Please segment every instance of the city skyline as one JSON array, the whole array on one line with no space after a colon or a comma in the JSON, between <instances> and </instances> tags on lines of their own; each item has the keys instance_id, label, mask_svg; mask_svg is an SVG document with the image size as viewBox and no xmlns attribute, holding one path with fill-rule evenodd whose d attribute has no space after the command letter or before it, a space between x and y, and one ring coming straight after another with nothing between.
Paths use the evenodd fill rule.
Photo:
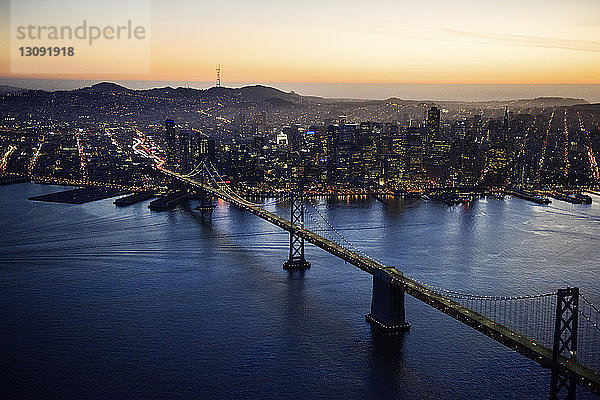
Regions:
<instances>
[{"instance_id":1,"label":"city skyline","mask_svg":"<svg viewBox=\"0 0 600 400\"><path fill-rule=\"evenodd\" d=\"M531 399L535 398L591 400L600 394L600 230L600 0L459 1L335 0L226 2L179 0L0 0L0 214L4 225L0 239L0 354L0 398L255 399Z\"/></svg>"}]
</instances>

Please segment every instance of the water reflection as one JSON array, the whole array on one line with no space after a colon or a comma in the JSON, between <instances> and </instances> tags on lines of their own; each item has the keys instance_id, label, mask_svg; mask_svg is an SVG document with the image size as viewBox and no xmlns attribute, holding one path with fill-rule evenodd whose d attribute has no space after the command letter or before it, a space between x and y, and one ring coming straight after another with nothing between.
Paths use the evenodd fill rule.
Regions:
<instances>
[{"instance_id":1,"label":"water reflection","mask_svg":"<svg viewBox=\"0 0 600 400\"><path fill-rule=\"evenodd\" d=\"M21 392L21 398L44 398L49 392L63 398L95 398L102 391L119 398L302 398L306 397L352 399L393 398L453 399L458 398L545 398L549 374L534 363L412 298L407 298L407 313L412 329L401 337L378 336L363 319L371 300L371 279L367 274L309 244L306 249L311 269L286 273L281 265L288 257L288 233L221 201L209 218L194 210L195 202L166 213L150 212L144 203L117 210L110 200L73 207L26 201L28 197L57 190L39 185L27 184L0 188L0 213L4 222L0 239L0 333L4 367L0 369L0 397L8 399L7 390ZM478 201L466 208L402 197L380 201L366 196L354 202L321 198L309 201L352 243L370 255L416 279L445 288L482 294L513 295L530 291L539 293L569 284L578 285L592 302L600 303L600 269L599 198L588 208L556 202L545 208L516 199ZM288 203L268 208L287 218ZM592 398L580 390L581 399Z\"/></svg>"}]
</instances>

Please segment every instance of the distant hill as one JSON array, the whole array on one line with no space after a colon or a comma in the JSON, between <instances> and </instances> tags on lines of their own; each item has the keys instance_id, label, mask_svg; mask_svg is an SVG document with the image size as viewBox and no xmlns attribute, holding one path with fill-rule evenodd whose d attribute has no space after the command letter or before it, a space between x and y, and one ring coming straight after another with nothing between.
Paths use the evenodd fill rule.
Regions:
<instances>
[{"instance_id":1,"label":"distant hill","mask_svg":"<svg viewBox=\"0 0 600 400\"><path fill-rule=\"evenodd\" d=\"M589 102L583 99L553 97L539 97L532 99L495 100L493 101L476 101L472 102L452 101L446 101L424 100L419 101L413 100L405 100L397 98L391 98L386 101L413 105L426 103L427 104L437 104L446 108L450 108L460 106L471 108L499 108L508 107L512 110L539 108L564 107L585 104Z\"/></svg>"},{"instance_id":2,"label":"distant hill","mask_svg":"<svg viewBox=\"0 0 600 400\"><path fill-rule=\"evenodd\" d=\"M0 85L0 115L17 115L29 118L47 118L79 124L83 121L107 123L135 121L153 124L167 117L173 118L181 123L203 128L207 131L230 129L237 118L253 121L259 113L266 119L266 125L279 126L291 123L310 124L335 122L340 115L346 115L350 121L420 121L427 109L434 105L444 108L444 118L450 120L474 113L481 114L485 118L502 118L505 106L515 113L539 112L540 109L571 106L582 107L588 105L587 101L581 99L550 97L496 101L464 102L459 101L407 100L396 98L379 100L325 98L301 95L262 85L245 86L240 88L216 87L205 89L163 87L148 89L131 89L113 82L101 82L79 89L56 91L30 90ZM19 93L19 96L8 96L9 93Z\"/></svg>"},{"instance_id":3,"label":"distant hill","mask_svg":"<svg viewBox=\"0 0 600 400\"><path fill-rule=\"evenodd\" d=\"M600 112L600 103L590 103L588 104L578 104L572 107L574 108L574 109L586 111L591 111Z\"/></svg>"},{"instance_id":4,"label":"distant hill","mask_svg":"<svg viewBox=\"0 0 600 400\"><path fill-rule=\"evenodd\" d=\"M520 99L509 102L509 105L514 104L522 108L541 107L553 107L570 106L582 104L588 104L588 100L571 98L549 97L538 97L534 99Z\"/></svg>"},{"instance_id":5,"label":"distant hill","mask_svg":"<svg viewBox=\"0 0 600 400\"><path fill-rule=\"evenodd\" d=\"M108 93L118 93L131 92L132 89L127 88L118 84L110 82L103 82L92 85L88 88L79 89L82 90L87 90Z\"/></svg>"},{"instance_id":6,"label":"distant hill","mask_svg":"<svg viewBox=\"0 0 600 400\"><path fill-rule=\"evenodd\" d=\"M253 85L240 88L214 87L208 89L178 88L167 87L144 90L139 90L134 92L148 92L155 96L179 96L187 98L196 98L214 100L232 101L246 103L268 103L273 106L278 107L291 107L317 98L301 96L293 92L287 93L275 88L259 85ZM122 87L118 88L104 86L105 90L110 90L114 92L122 92Z\"/></svg>"},{"instance_id":7,"label":"distant hill","mask_svg":"<svg viewBox=\"0 0 600 400\"><path fill-rule=\"evenodd\" d=\"M160 97L166 97L179 96L185 98L195 98L233 100L240 102L256 103L267 102L273 106L288 107L301 104L308 105L317 103L322 104L360 104L365 106L391 102L406 105L437 104L443 107L454 107L462 105L469 108L477 107L488 108L498 108L507 106L512 109L524 109L554 107L559 107L589 104L586 100L582 99L554 97L539 97L532 99L499 100L491 101L441 101L429 99L417 100L407 100L396 97L379 100L373 100L342 98L325 98L314 96L305 96L292 92L285 92L276 88L262 85L255 85L238 88L216 87L205 89L163 87L148 89L131 89L113 82L100 82L91 86L78 89L59 91L63 93L75 92L92 94L97 93L108 94L147 93ZM26 91L26 89L4 85L0 85L0 94Z\"/></svg>"},{"instance_id":8,"label":"distant hill","mask_svg":"<svg viewBox=\"0 0 600 400\"><path fill-rule=\"evenodd\" d=\"M0 85L0 94L10 93L17 92L21 92L26 90L28 89L25 89L17 87L4 85Z\"/></svg>"},{"instance_id":9,"label":"distant hill","mask_svg":"<svg viewBox=\"0 0 600 400\"><path fill-rule=\"evenodd\" d=\"M291 93L287 93L275 88L260 85L251 86L243 87L239 89L235 89L235 91L244 97L250 99L264 100L271 99L280 99L289 101L295 98L299 98L300 96Z\"/></svg>"}]
</instances>

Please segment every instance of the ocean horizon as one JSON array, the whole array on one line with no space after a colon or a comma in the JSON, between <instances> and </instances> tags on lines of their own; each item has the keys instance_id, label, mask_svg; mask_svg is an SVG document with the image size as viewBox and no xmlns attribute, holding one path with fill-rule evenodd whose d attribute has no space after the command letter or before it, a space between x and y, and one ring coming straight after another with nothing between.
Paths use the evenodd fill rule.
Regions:
<instances>
[{"instance_id":1,"label":"ocean horizon","mask_svg":"<svg viewBox=\"0 0 600 400\"><path fill-rule=\"evenodd\" d=\"M391 98L398 98L406 100L454 101L484 101L526 99L541 97L557 97L583 99L591 103L600 103L600 84L437 84L379 83L317 83L295 82L224 82L222 86L236 88L253 85L269 86L288 92L292 91L305 96L316 96L328 98L339 98L381 100ZM99 82L113 82L132 89L147 89L166 86L205 89L215 86L215 82L203 81L166 81L120 80L31 79L0 78L0 84L28 89L55 90L69 90L89 86Z\"/></svg>"}]
</instances>

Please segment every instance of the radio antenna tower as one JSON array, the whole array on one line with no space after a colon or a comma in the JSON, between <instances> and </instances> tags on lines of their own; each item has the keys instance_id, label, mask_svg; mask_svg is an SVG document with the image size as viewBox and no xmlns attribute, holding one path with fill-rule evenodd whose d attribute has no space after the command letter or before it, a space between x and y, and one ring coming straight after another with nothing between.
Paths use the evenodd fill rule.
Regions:
<instances>
[{"instance_id":1,"label":"radio antenna tower","mask_svg":"<svg viewBox=\"0 0 600 400\"><path fill-rule=\"evenodd\" d=\"M221 67L219 63L216 67L216 74L217 72L216 81L216 86L219 87L221 86Z\"/></svg>"}]
</instances>

